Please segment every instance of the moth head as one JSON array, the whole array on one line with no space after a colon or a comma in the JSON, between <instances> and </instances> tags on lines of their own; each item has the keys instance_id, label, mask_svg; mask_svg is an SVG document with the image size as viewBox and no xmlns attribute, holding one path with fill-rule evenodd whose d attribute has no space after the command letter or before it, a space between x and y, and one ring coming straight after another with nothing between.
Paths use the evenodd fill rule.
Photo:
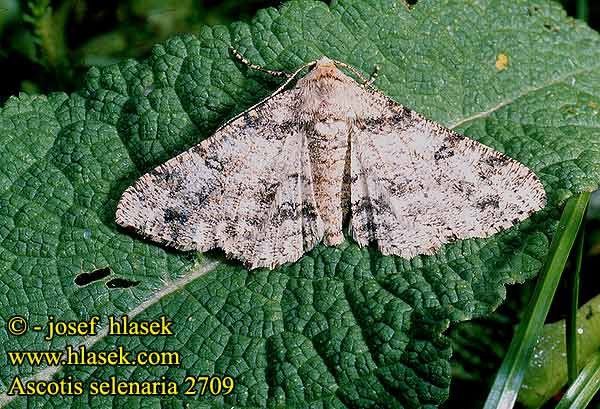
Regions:
<instances>
[{"instance_id":1,"label":"moth head","mask_svg":"<svg viewBox=\"0 0 600 409\"><path fill-rule=\"evenodd\" d=\"M336 67L335 61L325 56L322 56L320 59L315 62L315 67Z\"/></svg>"},{"instance_id":2,"label":"moth head","mask_svg":"<svg viewBox=\"0 0 600 409\"><path fill-rule=\"evenodd\" d=\"M312 80L319 80L325 78L329 78L333 79L342 80L345 76L338 68L335 61L334 61L324 56L319 59L320 60L315 61L314 66L310 74L309 74Z\"/></svg>"}]
</instances>

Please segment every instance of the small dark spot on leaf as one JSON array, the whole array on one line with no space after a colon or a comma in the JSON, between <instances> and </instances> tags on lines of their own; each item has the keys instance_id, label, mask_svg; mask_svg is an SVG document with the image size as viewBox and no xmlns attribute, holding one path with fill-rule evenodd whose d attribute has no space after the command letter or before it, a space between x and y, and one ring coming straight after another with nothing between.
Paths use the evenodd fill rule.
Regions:
<instances>
[{"instance_id":1,"label":"small dark spot on leaf","mask_svg":"<svg viewBox=\"0 0 600 409\"><path fill-rule=\"evenodd\" d=\"M535 13L539 12L540 8L537 6L530 6L532 7L528 7L527 11L529 16L531 16Z\"/></svg>"},{"instance_id":2,"label":"small dark spot on leaf","mask_svg":"<svg viewBox=\"0 0 600 409\"><path fill-rule=\"evenodd\" d=\"M106 286L111 289L114 288L128 288L136 286L141 282L139 281L131 280L119 278L109 280L106 284Z\"/></svg>"},{"instance_id":3,"label":"small dark spot on leaf","mask_svg":"<svg viewBox=\"0 0 600 409\"><path fill-rule=\"evenodd\" d=\"M401 0L399 3L403 6L410 12L413 7L417 4L418 0Z\"/></svg>"},{"instance_id":4,"label":"small dark spot on leaf","mask_svg":"<svg viewBox=\"0 0 600 409\"><path fill-rule=\"evenodd\" d=\"M588 310L585 317L587 319L585 320L590 320L593 316L594 315L592 307L590 306L588 309Z\"/></svg>"},{"instance_id":5,"label":"small dark spot on leaf","mask_svg":"<svg viewBox=\"0 0 600 409\"><path fill-rule=\"evenodd\" d=\"M79 286L84 286L96 281L101 280L111 274L111 270L108 266L103 268L97 269L91 272L86 272L78 274L74 279L74 283Z\"/></svg>"},{"instance_id":6,"label":"small dark spot on leaf","mask_svg":"<svg viewBox=\"0 0 600 409\"><path fill-rule=\"evenodd\" d=\"M555 32L559 32L560 30L561 29L557 26L551 24L551 23L547 21L545 22L544 23L544 27L548 30Z\"/></svg>"}]
</instances>

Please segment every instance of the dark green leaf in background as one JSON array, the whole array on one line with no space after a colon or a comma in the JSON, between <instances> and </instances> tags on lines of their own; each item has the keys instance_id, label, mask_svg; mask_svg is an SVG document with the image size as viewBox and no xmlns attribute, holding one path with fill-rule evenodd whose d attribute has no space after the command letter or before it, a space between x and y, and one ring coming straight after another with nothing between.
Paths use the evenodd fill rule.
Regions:
<instances>
[{"instance_id":1,"label":"dark green leaf in background","mask_svg":"<svg viewBox=\"0 0 600 409\"><path fill-rule=\"evenodd\" d=\"M121 345L130 350L178 350L183 355L181 367L74 367L61 369L2 365L0 391L4 394L14 376L91 379L154 380L163 376L181 383L186 375L230 375L236 379L236 391L227 397L203 397L204 402L245 407L436 407L449 396L451 347L442 333L451 323L490 313L505 297L504 285L532 278L542 266L563 203L576 192L595 190L600 179L600 36L584 25L566 16L558 4L547 1L422 1L409 10L402 2L383 0L339 0L330 7L321 2L299 0L259 12L252 22L205 28L194 34L181 35L155 47L150 58L139 62L131 60L90 71L81 90L71 95L21 96L7 101L0 117L0 357L8 351L59 349L69 344L107 351ZM381 70L375 86L395 100L523 162L540 176L548 193L549 207L516 227L485 240L465 240L446 246L434 256L409 260L381 256L374 248L360 249L351 241L336 248L320 246L296 263L276 270L247 272L235 262L225 262L219 252L196 257L172 252L115 228L114 210L121 192L141 174L207 136L221 123L275 89L276 81L238 65L228 54L231 44L253 61L273 69L290 69L324 55L347 62L368 73L378 64ZM175 337L67 337L45 342L41 333L29 332L20 338L6 335L7 318L18 313L41 325L49 315L71 320L125 313L140 319L152 319L166 313L174 322ZM10 407L181 407L180 398L84 397L13 399ZM79 274L109 267L110 276L79 287L74 281ZM108 288L107 279L129 280L140 283L127 288Z\"/></svg>"}]
</instances>

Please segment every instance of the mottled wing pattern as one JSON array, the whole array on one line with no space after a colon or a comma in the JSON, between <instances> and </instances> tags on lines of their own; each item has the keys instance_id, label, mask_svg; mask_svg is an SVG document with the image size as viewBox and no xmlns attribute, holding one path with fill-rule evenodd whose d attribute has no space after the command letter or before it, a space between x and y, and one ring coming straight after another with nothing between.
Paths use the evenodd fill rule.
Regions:
<instances>
[{"instance_id":1,"label":"mottled wing pattern","mask_svg":"<svg viewBox=\"0 0 600 409\"><path fill-rule=\"evenodd\" d=\"M534 173L522 164L495 150L443 127L397 104L381 94L372 92L373 104L382 107L381 118L356 122L351 141L351 232L355 240L362 245L375 240L381 252L409 258L419 254L431 254L443 244L453 240L489 236L524 219L545 205L545 193L542 185Z\"/></svg>"},{"instance_id":2,"label":"mottled wing pattern","mask_svg":"<svg viewBox=\"0 0 600 409\"><path fill-rule=\"evenodd\" d=\"M317 213L313 190L310 162L305 130L294 122L294 89L273 97L258 107L247 112L218 131L213 136L170 160L139 179L125 191L118 206L116 220L118 224L134 230L148 238L182 250L205 251L220 246L228 255L241 259L250 267L272 267L290 261L294 261L320 241L323 235L323 223Z\"/></svg>"}]
</instances>

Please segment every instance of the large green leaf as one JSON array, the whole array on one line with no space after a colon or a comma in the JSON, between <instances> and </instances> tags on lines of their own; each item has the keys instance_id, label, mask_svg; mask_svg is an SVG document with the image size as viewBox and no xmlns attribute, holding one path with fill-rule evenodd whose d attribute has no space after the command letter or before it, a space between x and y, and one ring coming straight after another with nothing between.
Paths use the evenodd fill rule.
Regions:
<instances>
[{"instance_id":1,"label":"large green leaf","mask_svg":"<svg viewBox=\"0 0 600 409\"><path fill-rule=\"evenodd\" d=\"M248 407L435 407L449 395L451 349L442 332L450 323L486 314L502 301L507 283L521 282L535 275L542 265L563 202L575 192L594 190L600 179L600 37L584 25L566 17L559 4L543 1L421 1L410 11L400 0L341 0L329 6L322 2L299 0L259 12L250 24L205 28L198 33L178 36L155 48L150 59L91 70L81 91L72 95L22 96L8 100L0 115L0 357L7 351L61 349L67 344L108 351L122 345L131 350L178 350L182 356L181 367L94 366L61 368L1 365L2 393L17 375L27 379L71 376L86 381L114 376L121 380L183 379L186 374L232 375L237 389L226 397L200 397L206 404ZM374 248L360 249L351 241L336 248L320 246L296 263L273 271L246 271L237 262L224 261L219 251L197 257L172 252L117 229L113 220L116 203L125 187L146 171L209 135L220 123L265 96L278 85L269 77L248 71L232 60L227 49L233 45L252 61L274 69L290 69L324 54L351 64L368 74L376 64L382 69L375 85L395 100L523 162L540 176L549 195L548 208L516 227L485 240L465 240L446 246L434 256L409 259L381 256ZM48 314L68 321L124 313L141 320L167 315L174 321L174 337L67 336L44 342L42 333L31 331L20 337L6 335L6 320L19 313L35 324L44 324ZM187 398L83 397L12 399L13 407L130 407L151 406L180 407ZM78 274L109 266L112 275L83 286L74 282ZM117 278L139 285L123 288Z\"/></svg>"}]
</instances>

